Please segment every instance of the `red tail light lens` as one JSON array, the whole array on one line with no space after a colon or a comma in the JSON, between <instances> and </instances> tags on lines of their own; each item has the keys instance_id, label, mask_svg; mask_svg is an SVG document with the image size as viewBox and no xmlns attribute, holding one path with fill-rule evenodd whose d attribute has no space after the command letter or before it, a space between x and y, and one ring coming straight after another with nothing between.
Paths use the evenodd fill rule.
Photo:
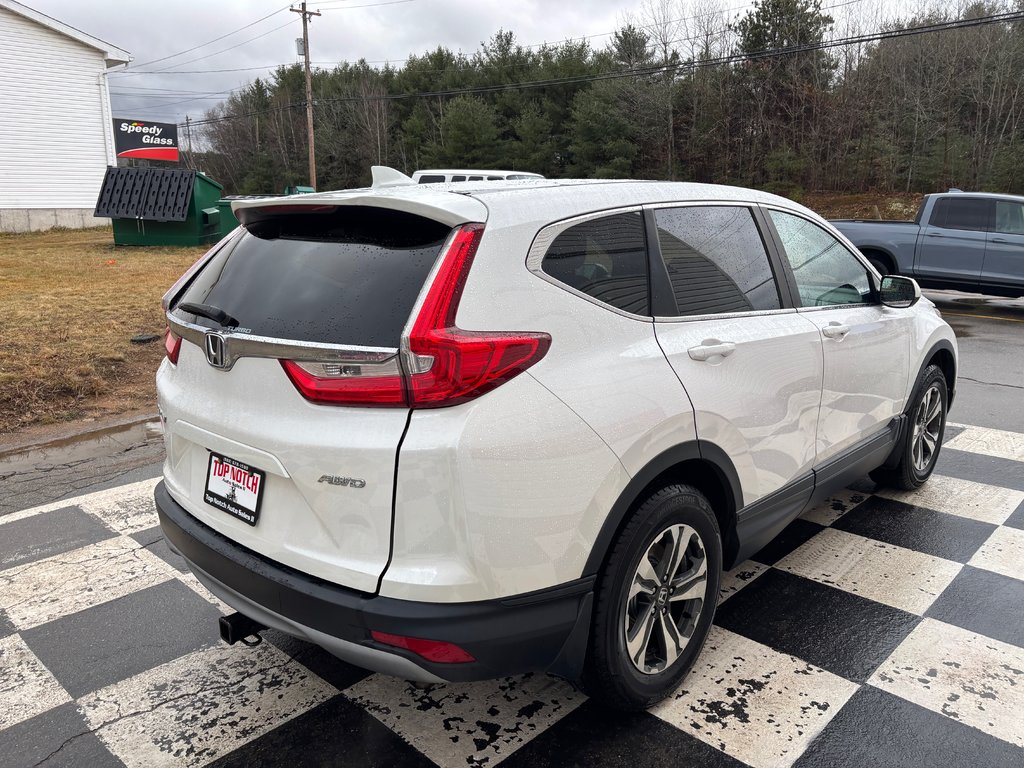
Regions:
<instances>
[{"instance_id":1,"label":"red tail light lens","mask_svg":"<svg viewBox=\"0 0 1024 768\"><path fill-rule=\"evenodd\" d=\"M465 402L490 391L518 375L541 359L550 347L551 338L547 333L517 332L465 331L455 326L455 318L470 269L484 231L484 224L473 223L461 226L452 235L436 273L420 305L408 336L402 339L402 367L397 356L367 352L368 358L336 363L281 361L287 375L305 398L315 403L361 406L409 406L421 408L445 407Z\"/></svg>"},{"instance_id":2,"label":"red tail light lens","mask_svg":"<svg viewBox=\"0 0 1024 768\"><path fill-rule=\"evenodd\" d=\"M476 661L472 655L457 645L447 642L408 637L375 631L371 631L371 636L378 642L388 645L409 650L427 660L438 663L464 663Z\"/></svg>"},{"instance_id":3,"label":"red tail light lens","mask_svg":"<svg viewBox=\"0 0 1024 768\"><path fill-rule=\"evenodd\" d=\"M281 360L282 365L289 378L304 397L313 402L328 404L364 406L397 406L406 404L405 388L396 357L392 356L390 364L372 366L385 369L375 375L370 366L362 363L314 364Z\"/></svg>"},{"instance_id":4,"label":"red tail light lens","mask_svg":"<svg viewBox=\"0 0 1024 768\"><path fill-rule=\"evenodd\" d=\"M177 364L181 346L182 339L171 331L170 328L166 328L164 338L164 343L167 359L173 364Z\"/></svg>"},{"instance_id":5,"label":"red tail light lens","mask_svg":"<svg viewBox=\"0 0 1024 768\"><path fill-rule=\"evenodd\" d=\"M510 380L540 360L548 350L552 338L546 333L465 331L455 326L455 318L464 287L484 230L484 224L464 224L455 234L422 304L407 340L406 366L411 370L408 379L410 403L413 407L441 407L461 403L479 396Z\"/></svg>"}]
</instances>

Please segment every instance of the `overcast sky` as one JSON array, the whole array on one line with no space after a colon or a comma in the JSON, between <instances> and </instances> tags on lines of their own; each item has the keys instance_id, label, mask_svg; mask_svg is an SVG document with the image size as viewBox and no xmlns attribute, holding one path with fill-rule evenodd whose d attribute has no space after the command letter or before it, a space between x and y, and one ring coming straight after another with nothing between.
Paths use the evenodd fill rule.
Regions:
<instances>
[{"instance_id":1,"label":"overcast sky","mask_svg":"<svg viewBox=\"0 0 1024 768\"><path fill-rule=\"evenodd\" d=\"M183 123L186 114L197 120L229 92L281 64L297 63L295 39L301 36L301 19L279 0L21 0L33 8L129 52L134 60L125 72L110 75L114 116ZM353 0L324 0L308 4L309 9L324 13L311 21L311 58L314 66L329 68L340 61L401 62L411 53L421 54L440 45L471 54L500 28L514 32L520 44L531 45L587 36L595 47L603 47L628 13L638 14L642 0ZM930 0L825 0L824 6L897 6ZM751 5L749 0L717 0L731 20ZM197 46L201 48L172 58L161 59Z\"/></svg>"}]
</instances>

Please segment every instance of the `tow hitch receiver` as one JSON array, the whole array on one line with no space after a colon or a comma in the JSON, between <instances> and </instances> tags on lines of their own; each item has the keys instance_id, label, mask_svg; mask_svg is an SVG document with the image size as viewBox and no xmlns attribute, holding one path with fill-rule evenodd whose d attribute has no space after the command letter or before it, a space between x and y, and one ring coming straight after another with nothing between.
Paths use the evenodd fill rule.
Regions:
<instances>
[{"instance_id":1,"label":"tow hitch receiver","mask_svg":"<svg viewBox=\"0 0 1024 768\"><path fill-rule=\"evenodd\" d=\"M222 616L219 620L220 638L229 645L233 645L238 641L249 647L255 647L263 641L259 633L268 627L240 613L236 612L228 616ZM254 639L249 640L250 636Z\"/></svg>"}]
</instances>

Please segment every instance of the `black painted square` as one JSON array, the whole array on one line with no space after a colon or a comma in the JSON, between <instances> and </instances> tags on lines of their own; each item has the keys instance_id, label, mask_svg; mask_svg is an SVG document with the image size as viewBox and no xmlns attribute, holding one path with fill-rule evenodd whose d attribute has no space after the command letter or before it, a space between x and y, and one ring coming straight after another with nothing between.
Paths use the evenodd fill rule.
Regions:
<instances>
[{"instance_id":1,"label":"black painted square","mask_svg":"<svg viewBox=\"0 0 1024 768\"><path fill-rule=\"evenodd\" d=\"M8 636L14 633L16 630L14 626L7 617L3 609L0 609L0 638Z\"/></svg>"},{"instance_id":2,"label":"black painted square","mask_svg":"<svg viewBox=\"0 0 1024 768\"><path fill-rule=\"evenodd\" d=\"M1024 503L1023 501L1004 523L1004 525L1020 529L1024 529Z\"/></svg>"},{"instance_id":3,"label":"black painted square","mask_svg":"<svg viewBox=\"0 0 1024 768\"><path fill-rule=\"evenodd\" d=\"M21 633L25 642L70 694L75 698L135 675L191 652L220 642L217 625L221 612L175 579L56 620Z\"/></svg>"},{"instance_id":4,"label":"black painted square","mask_svg":"<svg viewBox=\"0 0 1024 768\"><path fill-rule=\"evenodd\" d=\"M434 763L365 711L339 694L335 697L232 752L211 765L220 768L286 766L290 768L346 768L352 766L390 768L394 766L433 767Z\"/></svg>"},{"instance_id":5,"label":"black painted square","mask_svg":"<svg viewBox=\"0 0 1024 768\"><path fill-rule=\"evenodd\" d=\"M68 702L4 730L0 730L0 768L22 768L39 765L49 768L108 768L123 767L123 762L109 752L97 736L91 732L73 702Z\"/></svg>"},{"instance_id":6,"label":"black painted square","mask_svg":"<svg viewBox=\"0 0 1024 768\"><path fill-rule=\"evenodd\" d=\"M182 573L188 572L188 568L183 558L171 551L161 529L159 525L134 533L131 537L149 551L163 560Z\"/></svg>"},{"instance_id":7,"label":"black painted square","mask_svg":"<svg viewBox=\"0 0 1024 768\"><path fill-rule=\"evenodd\" d=\"M341 690L353 685L371 674L368 670L346 663L318 646L276 630L271 629L261 633L263 638L268 641L321 678Z\"/></svg>"},{"instance_id":8,"label":"black painted square","mask_svg":"<svg viewBox=\"0 0 1024 768\"><path fill-rule=\"evenodd\" d=\"M24 519L4 524L0 538L0 571L69 551L113 537L117 534L105 526L99 519L74 506L37 514Z\"/></svg>"},{"instance_id":9,"label":"black painted square","mask_svg":"<svg viewBox=\"0 0 1024 768\"><path fill-rule=\"evenodd\" d=\"M834 528L916 551L963 563L967 562L992 533L996 526L986 523L875 496L867 500L835 523Z\"/></svg>"},{"instance_id":10,"label":"black painted square","mask_svg":"<svg viewBox=\"0 0 1024 768\"><path fill-rule=\"evenodd\" d=\"M1024 491L1024 463L1008 459L965 451L943 448L936 465L935 471L939 474L962 479Z\"/></svg>"},{"instance_id":11,"label":"black painted square","mask_svg":"<svg viewBox=\"0 0 1024 768\"><path fill-rule=\"evenodd\" d=\"M774 539L750 558L762 564L773 565L787 555L798 548L822 530L824 530L824 526L807 520L797 519L792 522Z\"/></svg>"},{"instance_id":12,"label":"black painted square","mask_svg":"<svg viewBox=\"0 0 1024 768\"><path fill-rule=\"evenodd\" d=\"M932 605L925 615L1020 647L1024 647L1024 619L1021 612L1024 608L1024 582L991 571L966 566Z\"/></svg>"},{"instance_id":13,"label":"black painted square","mask_svg":"<svg viewBox=\"0 0 1024 768\"><path fill-rule=\"evenodd\" d=\"M744 764L650 714L644 713L624 713L612 711L593 702L586 702L551 728L530 741L501 763L502 768L588 768L601 765L614 765L629 768L678 768L682 766L699 766L703 768L743 768Z\"/></svg>"},{"instance_id":14,"label":"black painted square","mask_svg":"<svg viewBox=\"0 0 1024 768\"><path fill-rule=\"evenodd\" d=\"M837 766L870 766L874 768L905 768L909 766L1019 767L1022 763L1022 750L957 721L870 686L864 686L856 692L795 764L795 768L833 768Z\"/></svg>"},{"instance_id":15,"label":"black painted square","mask_svg":"<svg viewBox=\"0 0 1024 768\"><path fill-rule=\"evenodd\" d=\"M715 619L717 625L752 639L779 652L792 655L853 681L864 682L919 622L919 618L907 612L798 576L771 568L720 606Z\"/></svg>"}]
</instances>

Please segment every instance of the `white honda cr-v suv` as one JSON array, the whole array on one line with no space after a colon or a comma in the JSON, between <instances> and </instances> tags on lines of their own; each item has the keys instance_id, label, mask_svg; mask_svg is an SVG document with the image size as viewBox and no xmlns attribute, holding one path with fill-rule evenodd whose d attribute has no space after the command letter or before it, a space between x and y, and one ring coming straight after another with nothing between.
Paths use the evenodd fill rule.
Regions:
<instances>
[{"instance_id":1,"label":"white honda cr-v suv","mask_svg":"<svg viewBox=\"0 0 1024 768\"><path fill-rule=\"evenodd\" d=\"M389 169L376 169L374 188L234 203L242 227L215 247L167 293L167 356L157 376L168 458L155 496L165 536L209 590L240 612L222 620L222 634L230 643L269 626L312 641L355 664L411 679L459 681L544 670L582 683L590 694L623 709L648 706L675 689L700 652L714 615L721 573L757 551L809 505L863 475L908 489L924 483L936 462L956 378L956 337L911 279L879 276L850 243L813 212L784 198L745 189L684 183L546 180L418 186Z\"/></svg>"}]
</instances>

